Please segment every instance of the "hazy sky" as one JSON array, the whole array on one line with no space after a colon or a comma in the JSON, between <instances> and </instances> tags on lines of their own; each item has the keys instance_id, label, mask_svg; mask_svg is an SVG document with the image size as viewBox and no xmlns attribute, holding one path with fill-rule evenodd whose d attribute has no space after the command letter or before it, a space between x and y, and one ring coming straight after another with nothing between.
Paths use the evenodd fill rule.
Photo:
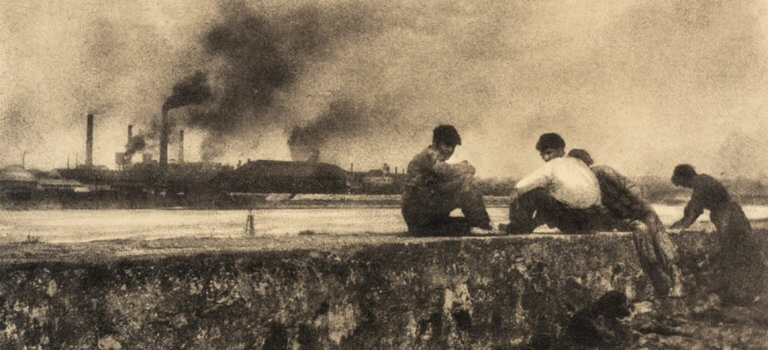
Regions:
<instances>
[{"instance_id":1,"label":"hazy sky","mask_svg":"<svg viewBox=\"0 0 768 350\"><path fill-rule=\"evenodd\" d=\"M210 159L231 163L248 158L292 159L289 138L320 149L320 159L348 168L353 161L357 170L378 167L385 162L401 168L431 140L431 129L439 123L454 123L464 139L455 157L475 163L480 176L522 176L542 163L533 147L540 132L556 131L565 137L568 146L588 149L598 163L607 163L631 175L670 175L675 164L688 161L704 172L724 176L768 174L768 38L768 5L761 1L636 1L632 2L578 1L415 1L325 2L291 1L232 2L139 0L133 1L32 1L0 3L0 164L19 163L25 151L27 166L47 169L85 158L85 114L96 114L94 162L114 167L114 153L125 150L127 124L135 124L135 133L150 135L175 84L197 72L205 74L212 96L202 103L170 110L175 130L186 129L186 160ZM158 150L148 135L149 149ZM177 152L172 139L170 158Z\"/></svg>"}]
</instances>

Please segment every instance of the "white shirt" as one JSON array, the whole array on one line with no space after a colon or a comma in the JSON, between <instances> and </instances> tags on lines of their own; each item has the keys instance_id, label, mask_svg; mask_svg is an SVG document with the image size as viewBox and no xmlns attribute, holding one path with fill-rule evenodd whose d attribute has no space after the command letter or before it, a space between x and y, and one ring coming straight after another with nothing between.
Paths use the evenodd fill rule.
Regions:
<instances>
[{"instance_id":1,"label":"white shirt","mask_svg":"<svg viewBox=\"0 0 768 350\"><path fill-rule=\"evenodd\" d=\"M598 180L590 168L580 160L572 157L559 157L549 161L539 168L516 183L515 188L520 195L537 188L544 188L556 199L572 208L583 209L600 204L601 195Z\"/></svg>"}]
</instances>

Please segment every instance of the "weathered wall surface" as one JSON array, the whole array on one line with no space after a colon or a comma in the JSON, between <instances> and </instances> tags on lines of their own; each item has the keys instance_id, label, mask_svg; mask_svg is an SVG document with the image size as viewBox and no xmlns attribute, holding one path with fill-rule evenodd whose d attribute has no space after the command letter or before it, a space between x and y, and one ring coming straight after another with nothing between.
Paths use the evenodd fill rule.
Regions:
<instances>
[{"instance_id":1,"label":"weathered wall surface","mask_svg":"<svg viewBox=\"0 0 768 350\"><path fill-rule=\"evenodd\" d=\"M101 263L80 259L63 263L10 263L0 266L0 348L36 347L48 348L199 349L435 348L511 348L529 345L545 347L558 336L570 315L607 291L618 290L635 300L651 298L650 285L640 269L630 237L625 233L586 236L512 237L423 240L402 238L399 242L365 246L359 249L222 252L164 257L124 258ZM690 277L685 282L698 291L691 298L705 298L708 292L704 261L712 243L711 234L686 233L673 238L683 246L684 269L704 277Z\"/></svg>"}]
</instances>

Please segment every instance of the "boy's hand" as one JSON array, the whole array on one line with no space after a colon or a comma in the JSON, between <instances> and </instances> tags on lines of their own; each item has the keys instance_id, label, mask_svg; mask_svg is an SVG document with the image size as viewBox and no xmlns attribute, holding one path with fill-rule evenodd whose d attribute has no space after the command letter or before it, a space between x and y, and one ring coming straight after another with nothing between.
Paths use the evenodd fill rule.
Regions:
<instances>
[{"instance_id":1,"label":"boy's hand","mask_svg":"<svg viewBox=\"0 0 768 350\"><path fill-rule=\"evenodd\" d=\"M475 173L475 168L470 164L466 161L463 161L457 164L461 172L466 175L474 175Z\"/></svg>"}]
</instances>

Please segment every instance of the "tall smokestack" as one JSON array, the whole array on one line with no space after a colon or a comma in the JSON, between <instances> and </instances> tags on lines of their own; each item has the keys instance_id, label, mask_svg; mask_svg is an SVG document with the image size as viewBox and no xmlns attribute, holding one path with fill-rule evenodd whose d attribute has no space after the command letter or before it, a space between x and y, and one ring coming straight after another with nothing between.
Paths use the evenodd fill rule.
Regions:
<instances>
[{"instance_id":1,"label":"tall smokestack","mask_svg":"<svg viewBox=\"0 0 768 350\"><path fill-rule=\"evenodd\" d=\"M179 137L179 147L178 162L180 163L184 163L184 130L180 130Z\"/></svg>"},{"instance_id":2,"label":"tall smokestack","mask_svg":"<svg viewBox=\"0 0 768 350\"><path fill-rule=\"evenodd\" d=\"M133 151L128 149L132 146L133 133L132 135L132 133L133 125L128 125L127 134L127 145L126 149L124 165L128 165L131 164Z\"/></svg>"},{"instance_id":3,"label":"tall smokestack","mask_svg":"<svg viewBox=\"0 0 768 350\"><path fill-rule=\"evenodd\" d=\"M86 149L86 156L85 165L89 167L93 166L92 152L93 154L93 114L87 114Z\"/></svg>"},{"instance_id":4,"label":"tall smokestack","mask_svg":"<svg viewBox=\"0 0 768 350\"><path fill-rule=\"evenodd\" d=\"M167 98L163 104L162 109L162 122L160 140L160 167L163 174L167 168L167 152L169 132L168 127L167 113L172 109L194 104L199 104L204 102L211 97L211 93L207 83L207 75L200 71L198 71L193 74L186 77L174 85L172 95Z\"/></svg>"},{"instance_id":5,"label":"tall smokestack","mask_svg":"<svg viewBox=\"0 0 768 350\"><path fill-rule=\"evenodd\" d=\"M169 136L167 115L168 111L164 106L162 113L161 133L160 138L160 153L159 157L160 169L164 173L167 168L167 158L168 140Z\"/></svg>"}]
</instances>

